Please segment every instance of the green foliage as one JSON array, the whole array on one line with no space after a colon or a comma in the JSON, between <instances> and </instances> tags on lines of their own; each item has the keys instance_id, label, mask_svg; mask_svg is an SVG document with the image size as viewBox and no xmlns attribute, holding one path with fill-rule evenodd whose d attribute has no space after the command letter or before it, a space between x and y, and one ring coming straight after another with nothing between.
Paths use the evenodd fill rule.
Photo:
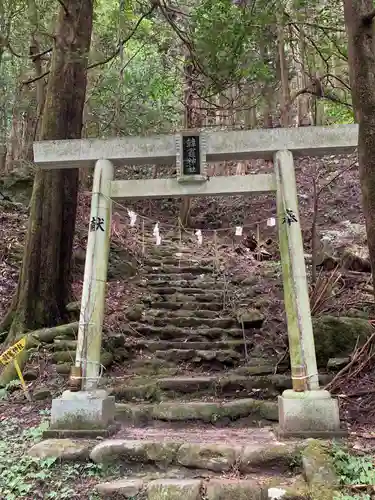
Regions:
<instances>
[{"instance_id":1,"label":"green foliage","mask_svg":"<svg viewBox=\"0 0 375 500\"><path fill-rule=\"evenodd\" d=\"M194 37L195 53L206 73L212 81L211 87L218 92L227 85L243 82L255 83L260 80L264 83L270 83L275 77L275 67L272 59L265 55L270 41L274 41L272 26L275 24L274 13L261 2L257 12L248 7L239 7L230 0L201 0L192 12L192 22ZM263 45L263 51L259 50Z\"/></svg>"},{"instance_id":2,"label":"green foliage","mask_svg":"<svg viewBox=\"0 0 375 500\"><path fill-rule=\"evenodd\" d=\"M337 496L333 499L336 500L371 500L371 496L367 494L359 495L353 495L355 496L343 494L339 496Z\"/></svg>"},{"instance_id":3,"label":"green foliage","mask_svg":"<svg viewBox=\"0 0 375 500\"><path fill-rule=\"evenodd\" d=\"M332 450L334 466L343 487L350 485L367 485L371 486L375 485L375 476L374 457L369 455L361 456L356 456L351 454L346 450L336 445ZM334 500L370 500L371 497L367 493L357 494L353 496L343 493Z\"/></svg>"},{"instance_id":4,"label":"green foliage","mask_svg":"<svg viewBox=\"0 0 375 500\"><path fill-rule=\"evenodd\" d=\"M182 125L183 89L185 82L185 55L190 52L195 60L194 88L207 102L216 101L217 94L232 88L250 105L256 103L258 115L262 116L263 106L269 106L269 95L280 88L279 57L276 42L279 24L284 22L285 47L290 76L294 75L300 62L308 78L317 74L330 74L330 82L325 84L329 90L343 94L343 85L338 85L332 74L339 74L341 79L346 81L347 52L346 39L343 35L342 0L333 0L323 7L317 0L285 0L249 2L245 0L202 0L176 1L168 19L166 11L159 9L144 17L150 10L150 2L146 0L95 0L94 23L89 65L99 64L88 71L87 103L84 132L88 137L100 137L171 132ZM32 115L36 99L36 84L19 85L35 77L36 66L28 56L32 35L36 33L41 52L51 48L56 16L56 5L46 0L35 0L36 14L33 10L34 1L4 0L0 15L0 31L8 37L0 52L0 144L4 139L14 122L12 114L20 119L27 114ZM328 123L353 123L351 109L326 101ZM42 60L43 71L48 69L50 52ZM271 113L279 113L277 99L273 99ZM119 51L119 41L128 39L123 49Z\"/></svg>"},{"instance_id":5,"label":"green foliage","mask_svg":"<svg viewBox=\"0 0 375 500\"><path fill-rule=\"evenodd\" d=\"M4 387L2 388L0 388L0 400L4 400L3 401L8 399L9 395L13 388L18 388L22 385L21 384L20 380L17 379L12 381Z\"/></svg>"},{"instance_id":6,"label":"green foliage","mask_svg":"<svg viewBox=\"0 0 375 500\"><path fill-rule=\"evenodd\" d=\"M40 498L62 500L74 497L77 493L75 483L81 484L86 480L102 477L105 470L99 465L92 463L61 463L55 458L36 459L27 455L27 451L32 445L41 440L43 431L47 429L49 424L43 413L42 418L38 426L23 430L21 421L16 418L4 419L0 421L0 498L6 500L14 500L22 498ZM95 496L88 496L89 500L94 500Z\"/></svg>"},{"instance_id":7,"label":"green foliage","mask_svg":"<svg viewBox=\"0 0 375 500\"><path fill-rule=\"evenodd\" d=\"M152 46L147 46L136 41L132 41L127 45L126 54L126 59L132 61L121 74L118 64L112 66L102 76L100 86L92 87L89 93L91 107L96 120L100 123L100 135L114 135L114 131L118 133L139 135L148 132L167 132L178 123L182 109L180 101L182 97L181 83L169 68L164 68L161 54ZM120 112L118 117L113 117L113 110L119 105Z\"/></svg>"},{"instance_id":8,"label":"green foliage","mask_svg":"<svg viewBox=\"0 0 375 500\"><path fill-rule=\"evenodd\" d=\"M354 123L354 118L353 111L349 108L343 105L335 103L330 101L325 101L325 111L327 119L327 124L350 124Z\"/></svg>"}]
</instances>

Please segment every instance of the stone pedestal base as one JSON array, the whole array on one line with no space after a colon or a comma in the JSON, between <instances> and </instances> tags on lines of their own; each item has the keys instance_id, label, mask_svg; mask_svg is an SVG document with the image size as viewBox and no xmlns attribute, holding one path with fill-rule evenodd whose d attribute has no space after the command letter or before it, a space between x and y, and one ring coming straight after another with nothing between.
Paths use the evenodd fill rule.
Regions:
<instances>
[{"instance_id":1,"label":"stone pedestal base","mask_svg":"<svg viewBox=\"0 0 375 500\"><path fill-rule=\"evenodd\" d=\"M324 390L318 390L302 392L296 392L292 390L287 390L278 398L279 412L279 426L276 432L282 437L320 437L327 438L337 436L342 436L347 433L340 428L339 408L337 400L332 398L329 392Z\"/></svg>"},{"instance_id":2,"label":"stone pedestal base","mask_svg":"<svg viewBox=\"0 0 375 500\"><path fill-rule=\"evenodd\" d=\"M113 432L116 428L115 423L115 398L107 395L106 391L102 390L96 390L94 391L81 391L77 392L65 391L60 398L53 399L52 403L50 428L45 433L45 437L74 437L107 436Z\"/></svg>"}]
</instances>

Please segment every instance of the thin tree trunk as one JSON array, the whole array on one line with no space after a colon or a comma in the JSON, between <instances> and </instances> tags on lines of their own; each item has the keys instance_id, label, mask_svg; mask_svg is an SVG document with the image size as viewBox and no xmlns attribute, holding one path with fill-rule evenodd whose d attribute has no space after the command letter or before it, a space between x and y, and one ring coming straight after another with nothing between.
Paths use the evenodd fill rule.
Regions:
<instances>
[{"instance_id":1,"label":"thin tree trunk","mask_svg":"<svg viewBox=\"0 0 375 500\"><path fill-rule=\"evenodd\" d=\"M10 133L7 143L5 165L5 172L6 174L12 171L21 171L26 175L32 164L33 154L32 147L37 121L36 106L37 108L35 89L24 87L20 87L17 91L15 96L12 113L12 120Z\"/></svg>"},{"instance_id":2,"label":"thin tree trunk","mask_svg":"<svg viewBox=\"0 0 375 500\"><path fill-rule=\"evenodd\" d=\"M279 63L281 86L281 127L289 127L291 124L291 99L289 83L289 72L287 58L286 56L285 45L284 26L280 16L278 23L278 45Z\"/></svg>"},{"instance_id":3,"label":"thin tree trunk","mask_svg":"<svg viewBox=\"0 0 375 500\"><path fill-rule=\"evenodd\" d=\"M352 98L357 120L359 124L358 154L360 178L364 213L366 221L367 236L372 273L373 284L375 281L375 56L373 19L375 14L372 0L344 0L344 14L348 37L349 69L352 93Z\"/></svg>"},{"instance_id":4,"label":"thin tree trunk","mask_svg":"<svg viewBox=\"0 0 375 500\"><path fill-rule=\"evenodd\" d=\"M16 294L13 301L12 308L6 318L13 317L12 325L7 339L8 344L24 329L33 329L51 326L63 320L66 314L64 305L69 302L70 288L70 268L76 213L78 182L78 169L46 171L39 169L35 176L24 256ZM87 62L91 38L93 7L93 0L64 0L64 6L60 7L55 36L50 74L47 88L45 106L41 127L41 140L73 139L80 138L87 79Z\"/></svg>"},{"instance_id":5,"label":"thin tree trunk","mask_svg":"<svg viewBox=\"0 0 375 500\"><path fill-rule=\"evenodd\" d=\"M34 134L34 138L38 137L40 133L42 115L44 107L45 93L45 80L41 77L43 70L41 57L32 58L35 70L35 77L39 79L36 82L36 103L37 101L36 120ZM38 33L39 33L39 20L38 9L35 0L29 0L29 14L30 22L33 27L33 30L31 34L30 49L30 55L40 54L41 50Z\"/></svg>"},{"instance_id":6,"label":"thin tree trunk","mask_svg":"<svg viewBox=\"0 0 375 500\"><path fill-rule=\"evenodd\" d=\"M184 99L185 114L184 117L184 128L188 129L202 126L201 115L201 111L196 109L197 100L194 85L194 67L190 59L190 55L186 55L185 60L185 76L186 80L185 84ZM182 199L180 207L180 222L185 227L190 225L190 218L191 202L192 200L189 196Z\"/></svg>"}]
</instances>

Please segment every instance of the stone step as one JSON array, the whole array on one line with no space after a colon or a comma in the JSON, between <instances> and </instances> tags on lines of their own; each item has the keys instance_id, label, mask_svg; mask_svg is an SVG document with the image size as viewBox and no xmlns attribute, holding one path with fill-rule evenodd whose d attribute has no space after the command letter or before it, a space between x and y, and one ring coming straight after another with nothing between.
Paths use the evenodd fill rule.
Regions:
<instances>
[{"instance_id":1,"label":"stone step","mask_svg":"<svg viewBox=\"0 0 375 500\"><path fill-rule=\"evenodd\" d=\"M180 266L164 265L158 268L158 273L169 274L177 273L179 274L183 274L185 273L198 275L201 274L213 274L213 268L209 266L204 266L200 265L194 266ZM144 266L143 270L146 273L153 273L154 268L149 266Z\"/></svg>"},{"instance_id":2,"label":"stone step","mask_svg":"<svg viewBox=\"0 0 375 500\"><path fill-rule=\"evenodd\" d=\"M144 259L144 266L152 267L153 268L168 265L176 267L184 266L182 267L197 266L204 266L206 267L211 266L215 263L215 259L198 259L190 258L192 259L187 259L185 254L185 258L171 257L163 257L151 259L148 258Z\"/></svg>"},{"instance_id":3,"label":"stone step","mask_svg":"<svg viewBox=\"0 0 375 500\"><path fill-rule=\"evenodd\" d=\"M151 308L144 313L148 316L151 316L155 318L196 318L217 319L219 315L218 311L204 310L187 310L183 308L175 310L168 310L156 308Z\"/></svg>"},{"instance_id":4,"label":"stone step","mask_svg":"<svg viewBox=\"0 0 375 500\"><path fill-rule=\"evenodd\" d=\"M166 258L179 259L180 254L182 258L188 258L186 259L192 258L198 261L198 258L194 257L194 252L191 251L191 249L183 246L179 247L176 245L168 247L158 246L152 245L148 252L147 258L154 260L158 260L162 258Z\"/></svg>"},{"instance_id":5,"label":"stone step","mask_svg":"<svg viewBox=\"0 0 375 500\"><path fill-rule=\"evenodd\" d=\"M234 338L243 338L243 331L239 328L215 328L199 327L192 329L169 325L167 326L160 326L143 323L130 322L128 329L124 326L124 332L130 335L133 335L135 331L147 337L157 337L161 340L184 340L203 341L208 339L223 340ZM250 334L252 333L245 329L245 334Z\"/></svg>"},{"instance_id":6,"label":"stone step","mask_svg":"<svg viewBox=\"0 0 375 500\"><path fill-rule=\"evenodd\" d=\"M172 350L184 350L188 351L193 350L218 350L222 349L233 350L237 352L244 353L245 351L245 344L243 340L212 341L196 341L198 342L190 341L162 341L136 340L132 345L126 344L127 349L136 351L143 350L155 353L160 352L168 352ZM247 341L246 344L249 350L253 346L253 342ZM261 359L260 363L264 366L267 362L267 359Z\"/></svg>"},{"instance_id":7,"label":"stone step","mask_svg":"<svg viewBox=\"0 0 375 500\"><path fill-rule=\"evenodd\" d=\"M125 422L131 422L134 424L159 421L172 422L200 422L213 424L221 422L226 424L241 419L246 419L246 425L249 425L250 420L255 426L259 422L278 422L278 406L276 401L267 401L249 398L244 399L224 400L217 399L209 401L196 400L138 404L132 403L117 403L116 408L117 420Z\"/></svg>"},{"instance_id":8,"label":"stone step","mask_svg":"<svg viewBox=\"0 0 375 500\"><path fill-rule=\"evenodd\" d=\"M311 499L308 486L304 483L300 484L296 480L296 485L291 484L284 477L278 477L274 474L268 481L258 481L253 478L247 479L214 477L208 478L206 473L204 478L195 479L180 477L169 474L165 477L153 480L136 477L100 483L96 485L95 492L102 498L110 498L117 499L121 498L151 500L225 500L229 499L248 500L265 500L283 498L303 500Z\"/></svg>"},{"instance_id":9,"label":"stone step","mask_svg":"<svg viewBox=\"0 0 375 500\"><path fill-rule=\"evenodd\" d=\"M226 317L213 319L197 317L193 316L179 317L167 316L158 318L151 315L146 315L141 318L140 322L149 324L160 327L165 327L168 325L177 326L182 328L195 327L218 328L225 329L233 327L239 324L236 319L232 317Z\"/></svg>"},{"instance_id":10,"label":"stone step","mask_svg":"<svg viewBox=\"0 0 375 500\"><path fill-rule=\"evenodd\" d=\"M118 381L116 385L112 387L111 394L115 396L117 401L151 401L173 399L178 395L188 398L201 396L222 397L230 398L239 397L243 398L254 397L264 399L272 399L278 396L285 390L293 388L290 374L242 375L232 373L228 375L177 376L165 378L158 378L146 383L141 379L142 385L137 385L137 379L127 379L123 385ZM320 383L323 387L332 380L333 376L325 374L319 376Z\"/></svg>"},{"instance_id":11,"label":"stone step","mask_svg":"<svg viewBox=\"0 0 375 500\"><path fill-rule=\"evenodd\" d=\"M302 440L296 440L283 443L278 441L271 427L261 428L219 428L215 426L205 426L202 433L202 424L190 424L182 429L167 425L158 428L154 426L122 428L112 439L47 439L36 443L28 451L28 456L39 459L52 458L58 459L59 463L70 463L74 460L83 463L96 463L102 465L101 482L95 485L95 498L125 498L136 500L224 500L231 499L266 500L279 498L308 499L309 486L320 485L322 461L307 460L311 455L311 448L316 449L316 443ZM117 480L115 479L111 465L116 465ZM302 468L294 466L301 461ZM305 483L304 476L309 483Z\"/></svg>"},{"instance_id":12,"label":"stone step","mask_svg":"<svg viewBox=\"0 0 375 500\"><path fill-rule=\"evenodd\" d=\"M168 274L158 273L154 271L153 273L148 273L145 275L145 279L152 281L162 281L163 283L166 281L177 281L181 280L188 281L193 281L197 280L197 276L196 274L186 273L174 273Z\"/></svg>"},{"instance_id":13,"label":"stone step","mask_svg":"<svg viewBox=\"0 0 375 500\"><path fill-rule=\"evenodd\" d=\"M294 442L286 444L276 442L268 437L264 443L255 441L233 442L185 442L181 440L174 440L172 434L172 439L136 439L122 438L107 439L95 445L90 454L90 458L93 462L106 465L123 463L131 465L138 463L143 464L157 465L160 470L167 469L172 466L183 467L187 469L203 470L218 473L229 472L235 465L239 473L245 474L253 471L257 468L262 468L277 463L286 470L290 470L292 458L301 453L302 442Z\"/></svg>"},{"instance_id":14,"label":"stone step","mask_svg":"<svg viewBox=\"0 0 375 500\"><path fill-rule=\"evenodd\" d=\"M188 280L181 280L159 279L157 280L142 280L139 284L144 287L149 287L153 289L157 289L159 287L168 287L188 289L210 290L214 289L219 290L228 289L228 283L218 280L196 279L192 281Z\"/></svg>"},{"instance_id":15,"label":"stone step","mask_svg":"<svg viewBox=\"0 0 375 500\"><path fill-rule=\"evenodd\" d=\"M224 290L211 290L192 288L187 289L185 288L176 288L165 286L159 287L154 287L152 292L164 298L172 296L178 301L186 301L190 302L194 301L199 302L205 302L205 303L213 301L214 302L223 301L224 295Z\"/></svg>"},{"instance_id":16,"label":"stone step","mask_svg":"<svg viewBox=\"0 0 375 500\"><path fill-rule=\"evenodd\" d=\"M237 397L253 397L265 399L272 399L281 394L284 390L292 388L292 384L290 374L246 375L240 375L232 372L228 374L192 376L176 376L164 378L156 378L144 384L144 379L140 379L142 385L137 385L137 377L133 379L127 378L123 384L119 379L111 390L117 401L147 401L164 400L170 398L174 398L178 395L189 397L197 397L218 396L230 398ZM320 376L321 382L328 383L333 377L329 375Z\"/></svg>"},{"instance_id":17,"label":"stone step","mask_svg":"<svg viewBox=\"0 0 375 500\"><path fill-rule=\"evenodd\" d=\"M155 351L154 356L159 359L168 361L170 363L180 364L181 363L188 363L191 368L198 367L202 367L208 370L221 370L225 367L233 367L238 366L244 362L244 356L234 350L226 349L207 349L203 350L189 349L170 349L168 350L161 350Z\"/></svg>"},{"instance_id":18,"label":"stone step","mask_svg":"<svg viewBox=\"0 0 375 500\"><path fill-rule=\"evenodd\" d=\"M151 302L150 306L153 309L161 309L172 310L176 311L182 309L192 311L202 310L215 311L223 311L223 303L221 302L186 302L161 301L157 302Z\"/></svg>"}]
</instances>

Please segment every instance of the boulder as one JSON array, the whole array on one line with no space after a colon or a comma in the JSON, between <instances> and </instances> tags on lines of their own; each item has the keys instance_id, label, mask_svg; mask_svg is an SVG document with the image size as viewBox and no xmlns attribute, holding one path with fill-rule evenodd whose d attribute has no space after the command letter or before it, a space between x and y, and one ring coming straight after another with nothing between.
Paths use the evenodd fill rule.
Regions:
<instances>
[{"instance_id":1,"label":"boulder","mask_svg":"<svg viewBox=\"0 0 375 500\"><path fill-rule=\"evenodd\" d=\"M364 224L351 223L350 221L343 221L337 225L335 230L328 230L322 231L321 244L318 254L318 264L328 270L333 269L336 265L340 265L346 269L363 272L371 272L371 268L369 258L366 229Z\"/></svg>"},{"instance_id":2,"label":"boulder","mask_svg":"<svg viewBox=\"0 0 375 500\"><path fill-rule=\"evenodd\" d=\"M237 311L236 315L238 323L244 327L245 329L250 328L261 328L265 319L262 313L257 309L248 309L244 308Z\"/></svg>"},{"instance_id":3,"label":"boulder","mask_svg":"<svg viewBox=\"0 0 375 500\"><path fill-rule=\"evenodd\" d=\"M341 358L330 358L328 361L327 366L327 370L334 371L338 371L345 367L350 361L350 357L345 357Z\"/></svg>"},{"instance_id":4,"label":"boulder","mask_svg":"<svg viewBox=\"0 0 375 500\"><path fill-rule=\"evenodd\" d=\"M313 318L313 325L315 345L318 367L326 368L329 359L336 357L346 357L350 355L359 340L359 345L365 341L372 333L373 329L370 323L366 320L361 318L343 317L326 316Z\"/></svg>"},{"instance_id":5,"label":"boulder","mask_svg":"<svg viewBox=\"0 0 375 500\"><path fill-rule=\"evenodd\" d=\"M29 456L35 457L43 459L52 457L67 461L84 460L88 459L90 452L94 445L94 442L89 440L57 439L47 439L36 444L31 447L28 453Z\"/></svg>"},{"instance_id":6,"label":"boulder","mask_svg":"<svg viewBox=\"0 0 375 500\"><path fill-rule=\"evenodd\" d=\"M50 390L46 387L38 387L40 388L36 388L33 392L33 399L36 401L38 401L52 398L52 395Z\"/></svg>"},{"instance_id":7,"label":"boulder","mask_svg":"<svg viewBox=\"0 0 375 500\"><path fill-rule=\"evenodd\" d=\"M29 370L25 370L24 374L23 372L23 377L25 381L32 381L37 379L38 377L38 373L37 371L32 369L27 369Z\"/></svg>"},{"instance_id":8,"label":"boulder","mask_svg":"<svg viewBox=\"0 0 375 500\"><path fill-rule=\"evenodd\" d=\"M59 364L53 365L53 366L56 372L57 373L61 375L69 375L70 373L71 368L72 364L70 363L61 363L63 364Z\"/></svg>"},{"instance_id":9,"label":"boulder","mask_svg":"<svg viewBox=\"0 0 375 500\"><path fill-rule=\"evenodd\" d=\"M127 249L123 248L118 248L113 245L111 245L109 257L108 268L108 280L115 280L134 277L137 273L138 264L135 258L129 253ZM115 213L113 218L116 219Z\"/></svg>"},{"instance_id":10,"label":"boulder","mask_svg":"<svg viewBox=\"0 0 375 500\"><path fill-rule=\"evenodd\" d=\"M141 320L143 315L144 308L140 304L135 306L127 309L125 313L126 317L129 321L134 321L136 322Z\"/></svg>"}]
</instances>

